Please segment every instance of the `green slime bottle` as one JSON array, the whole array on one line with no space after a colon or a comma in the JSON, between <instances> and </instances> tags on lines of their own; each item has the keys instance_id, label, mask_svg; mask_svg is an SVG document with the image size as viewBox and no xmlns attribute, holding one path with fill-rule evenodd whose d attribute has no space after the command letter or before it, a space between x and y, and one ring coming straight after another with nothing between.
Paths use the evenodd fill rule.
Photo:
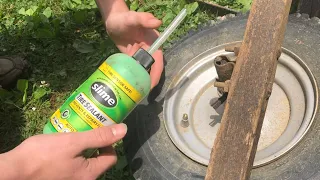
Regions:
<instances>
[{"instance_id":1,"label":"green slime bottle","mask_svg":"<svg viewBox=\"0 0 320 180\"><path fill-rule=\"evenodd\" d=\"M104 61L94 73L79 87L71 95L64 103L51 117L43 129L43 133L46 134L58 132L78 132L85 131L122 122L126 117L148 94L151 87L151 83L150 76L148 72L154 62L152 56L146 51L140 48L133 57L120 53L112 55Z\"/></svg>"}]
</instances>

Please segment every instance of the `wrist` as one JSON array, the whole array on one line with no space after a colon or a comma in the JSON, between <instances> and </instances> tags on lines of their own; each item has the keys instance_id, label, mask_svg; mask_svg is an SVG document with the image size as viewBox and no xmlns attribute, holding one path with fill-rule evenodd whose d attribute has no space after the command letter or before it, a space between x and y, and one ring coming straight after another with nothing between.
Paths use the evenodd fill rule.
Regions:
<instances>
[{"instance_id":1,"label":"wrist","mask_svg":"<svg viewBox=\"0 0 320 180\"><path fill-rule=\"evenodd\" d=\"M0 155L0 169L1 169L0 173L0 177L7 180L24 179L30 179L31 172L28 172L28 163L23 162L23 159L18 156L11 151L9 151L9 152L1 154Z\"/></svg>"},{"instance_id":2,"label":"wrist","mask_svg":"<svg viewBox=\"0 0 320 180\"><path fill-rule=\"evenodd\" d=\"M19 168L18 168L16 163L15 163L11 160L10 153L3 153L5 154L0 154L0 169L1 169L0 173L0 177L4 178L5 179L19 179L18 174L20 177L20 172Z\"/></svg>"}]
</instances>

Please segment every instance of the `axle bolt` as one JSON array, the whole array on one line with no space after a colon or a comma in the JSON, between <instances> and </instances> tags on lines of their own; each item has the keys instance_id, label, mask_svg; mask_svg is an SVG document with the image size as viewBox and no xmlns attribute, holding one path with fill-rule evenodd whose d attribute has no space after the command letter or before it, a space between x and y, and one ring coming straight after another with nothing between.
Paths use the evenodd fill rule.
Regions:
<instances>
[{"instance_id":1,"label":"axle bolt","mask_svg":"<svg viewBox=\"0 0 320 180\"><path fill-rule=\"evenodd\" d=\"M180 125L184 128L188 127L189 125L188 116L185 112L185 114L183 114L182 119Z\"/></svg>"}]
</instances>

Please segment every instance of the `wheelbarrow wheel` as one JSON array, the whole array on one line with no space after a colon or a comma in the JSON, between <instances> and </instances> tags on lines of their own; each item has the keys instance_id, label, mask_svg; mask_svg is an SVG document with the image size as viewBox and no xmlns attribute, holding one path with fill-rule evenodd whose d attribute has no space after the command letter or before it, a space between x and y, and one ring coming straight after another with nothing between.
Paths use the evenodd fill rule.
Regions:
<instances>
[{"instance_id":1,"label":"wheelbarrow wheel","mask_svg":"<svg viewBox=\"0 0 320 180\"><path fill-rule=\"evenodd\" d=\"M148 98L144 100L126 120L128 127L128 133L124 139L125 151L134 177L141 180L150 179L187 180L204 179L206 172L206 165L210 151L202 150L202 144L196 145L197 141L207 144L203 139L204 133L200 131L194 125L196 120L189 114L190 124L182 126L180 120L180 108L187 105L182 104L183 98L182 94L191 90L186 87L192 86L196 89L204 84L196 81L202 81L200 77L201 69L194 70L188 75L189 70L195 67L210 68L203 61L210 62L203 57L217 48L233 42L241 41L246 27L247 16L225 16L217 22L213 21L182 39L165 52L165 69L159 85L152 91ZM302 95L291 95L286 90L281 91L288 107L285 115L288 122L284 123L282 130L278 132L280 119L280 115L275 118L276 128L273 133L272 129L265 137L270 137L278 133L277 138L261 146L261 153L256 155L255 166L250 179L320 179L320 121L317 110L318 100L318 86L320 78L320 19L298 14L294 14L289 17L283 48L283 54L283 65L288 58L286 66L293 69L280 73L279 78L284 74L293 73L287 77L289 82L291 77L296 77L297 88L294 84L287 84L285 89L300 89ZM273 109L269 119L277 112L281 114L282 105L272 103L270 98L268 108ZM276 144L276 148L286 151L273 152L272 156L264 157L263 151ZM291 64L288 56L293 57L297 60ZM300 117L304 120L293 120L291 116ZM280 148L280 144L287 140L287 145ZM273 93L278 92L279 88L274 86ZM288 139L287 133L291 134L292 141ZM193 136L191 132L198 132L198 136ZM282 97L278 93L274 99ZM289 129L295 125L297 130ZM276 149L272 149L265 153L269 153ZM175 104L172 99L180 102ZM200 115L205 113L205 107ZM202 127L205 133L207 127ZM299 108L304 110L295 112ZM309 77L308 81L302 78ZM298 105L300 100L303 105ZM302 77L301 72L306 74ZM189 126L190 130L184 129ZM284 140L279 139L284 136ZM168 121L171 117L172 122Z\"/></svg>"}]
</instances>

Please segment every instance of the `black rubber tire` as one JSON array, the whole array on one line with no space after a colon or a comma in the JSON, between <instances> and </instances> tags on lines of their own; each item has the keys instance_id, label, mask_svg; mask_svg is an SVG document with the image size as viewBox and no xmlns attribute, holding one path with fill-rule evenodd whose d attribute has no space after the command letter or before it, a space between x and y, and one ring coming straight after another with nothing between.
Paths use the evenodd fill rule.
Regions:
<instances>
[{"instance_id":1,"label":"black rubber tire","mask_svg":"<svg viewBox=\"0 0 320 180\"><path fill-rule=\"evenodd\" d=\"M166 66L163 77L158 87L150 94L149 98L139 105L126 121L128 125L128 133L124 141L126 153L132 170L136 179L146 180L151 179L185 180L204 179L206 171L206 166L201 165L191 160L178 150L174 145L168 136L163 121L162 108L167 88L175 75L186 63L196 56L207 50L219 45L235 41L242 40L246 25L247 17L233 17L227 16L227 18L218 23L213 23L202 29L189 35L167 51L165 54ZM310 130L303 140L290 152L279 159L265 166L257 168L252 171L251 179L261 180L262 179L292 179L296 180L307 179L320 179L320 121L318 111L315 120ZM290 16L283 46L298 55L308 66L316 78L319 85L320 83L320 22L319 18L315 18L309 19L307 15L295 14Z\"/></svg>"}]
</instances>

